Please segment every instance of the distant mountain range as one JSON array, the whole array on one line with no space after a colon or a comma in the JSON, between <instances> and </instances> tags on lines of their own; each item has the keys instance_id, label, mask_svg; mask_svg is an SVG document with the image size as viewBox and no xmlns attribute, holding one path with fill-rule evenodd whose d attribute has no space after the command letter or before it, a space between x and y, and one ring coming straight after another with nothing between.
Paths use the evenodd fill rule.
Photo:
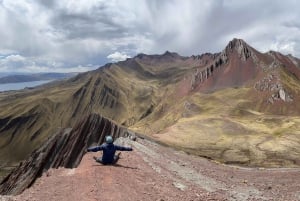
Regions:
<instances>
[{"instance_id":1,"label":"distant mountain range","mask_svg":"<svg viewBox=\"0 0 300 201\"><path fill-rule=\"evenodd\" d=\"M60 79L69 78L79 73L38 73L36 74L23 74L13 75L9 75L2 77L0 77L0 84L14 83L27 82L38 81L49 80L53 80Z\"/></svg>"},{"instance_id":2,"label":"distant mountain range","mask_svg":"<svg viewBox=\"0 0 300 201\"><path fill-rule=\"evenodd\" d=\"M93 71L82 73L72 78L49 85L33 89L0 94L0 158L1 164L8 166L16 164L30 155L33 150L41 146L50 137L57 134L60 128L71 128L79 121L93 113L108 119L117 125L121 125L137 133L145 134L156 140L193 154L205 157L228 164L236 164L249 166L282 167L300 167L300 60L290 55L284 55L278 52L271 51L264 53L258 51L241 39L233 39L221 52L185 57L168 51L160 55L151 55L141 54L120 62L107 64ZM108 134L107 125L103 123L103 130L95 130L103 135L99 142ZM92 124L84 128L91 127L97 127Z\"/></svg>"}]
</instances>

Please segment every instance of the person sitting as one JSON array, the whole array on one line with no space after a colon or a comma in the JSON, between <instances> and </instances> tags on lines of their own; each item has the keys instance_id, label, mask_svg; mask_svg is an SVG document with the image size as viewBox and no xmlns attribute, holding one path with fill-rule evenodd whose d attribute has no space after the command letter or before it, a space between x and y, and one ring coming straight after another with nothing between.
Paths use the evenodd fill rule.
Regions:
<instances>
[{"instance_id":1,"label":"person sitting","mask_svg":"<svg viewBox=\"0 0 300 201\"><path fill-rule=\"evenodd\" d=\"M102 158L98 158L94 156L95 161L104 165L112 164L116 164L120 157L120 152L117 154L115 154L117 150L120 151L132 151L134 150L130 147L125 147L116 145L113 143L113 139L112 136L109 135L105 137L105 143L100 146L98 146L92 147L87 149L88 152L94 152L101 151L102 149L103 153Z\"/></svg>"}]
</instances>

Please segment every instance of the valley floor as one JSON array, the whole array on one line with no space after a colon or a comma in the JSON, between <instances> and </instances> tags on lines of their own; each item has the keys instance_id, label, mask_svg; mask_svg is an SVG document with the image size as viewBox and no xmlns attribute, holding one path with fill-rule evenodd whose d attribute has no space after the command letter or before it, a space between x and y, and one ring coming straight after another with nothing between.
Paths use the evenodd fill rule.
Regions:
<instances>
[{"instance_id":1,"label":"valley floor","mask_svg":"<svg viewBox=\"0 0 300 201\"><path fill-rule=\"evenodd\" d=\"M220 164L201 158L176 151L170 148L162 146L147 140L139 139L135 142L128 139L120 138L119 143L123 145L132 146L135 150L132 152L122 152L118 165L112 166L105 166L95 163L93 156L97 156L102 153L87 153L83 158L81 163L78 168L72 169L52 169L44 173L42 177L37 180L33 186L17 196L0 196L0 201L37 201L41 200L46 201L55 200L65 201L84 200L88 201L97 200L120 200L124 201L147 200L165 200L179 201L190 200L285 200L300 200L300 169L266 169L233 167Z\"/></svg>"}]
</instances>

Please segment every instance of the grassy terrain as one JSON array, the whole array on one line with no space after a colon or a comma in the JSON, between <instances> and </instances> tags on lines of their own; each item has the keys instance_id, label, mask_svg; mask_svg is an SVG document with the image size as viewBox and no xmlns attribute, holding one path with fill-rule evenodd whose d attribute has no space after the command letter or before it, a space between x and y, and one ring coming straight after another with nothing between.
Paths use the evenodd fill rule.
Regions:
<instances>
[{"instance_id":1,"label":"grassy terrain","mask_svg":"<svg viewBox=\"0 0 300 201\"><path fill-rule=\"evenodd\" d=\"M111 67L102 69L83 74L64 82L53 85L26 91L27 90L12 92L0 93L0 160L4 166L16 165L20 160L25 159L31 152L42 144L49 136L53 135L62 127L71 127L78 121L91 113L97 113L118 123L127 126L135 123L148 115L158 102L158 97L164 93L164 90L160 90L162 82L158 79L139 74L135 71L122 66L112 65ZM145 70L141 67L140 72Z\"/></svg>"},{"instance_id":2,"label":"grassy terrain","mask_svg":"<svg viewBox=\"0 0 300 201\"><path fill-rule=\"evenodd\" d=\"M292 116L270 115L255 111L241 106L248 102L247 93L253 89L247 88L232 88L208 94L204 94L198 93L177 103L178 113L171 112L164 117L163 120L155 121L142 128L143 126L131 128L139 132L144 132L156 139L193 154L210 158L229 164L240 164L252 166L278 167L285 166L292 167L300 165L300 116ZM190 108L182 106L187 102L199 111L195 114L189 110ZM158 130L164 127L168 121L173 118L173 125L162 130Z\"/></svg>"},{"instance_id":3,"label":"grassy terrain","mask_svg":"<svg viewBox=\"0 0 300 201\"><path fill-rule=\"evenodd\" d=\"M293 102L287 102L279 101L273 104L266 102L273 92L260 92L253 89L255 82L270 73L262 72L256 81L248 81L246 85L236 86L232 88L220 87L218 91L213 91L214 88L204 90L210 93L206 93L191 89L191 75L196 72L194 60L171 58L161 62L161 57L157 56L145 61L134 59L107 65L97 70L79 75L66 81L35 89L12 92L0 93L0 160L4 166L11 166L26 158L34 149L38 147L50 136L55 134L60 127L72 127L74 123L91 113L97 113L118 123L129 127L133 130L189 152L195 154L231 164L241 164L253 166L299 166L300 140L299 126L300 118L300 105L298 104L300 95L300 84L298 80L283 69L278 69L282 84L288 93L293 95ZM213 85L214 79L206 81ZM222 75L218 75L221 80Z\"/></svg>"}]
</instances>

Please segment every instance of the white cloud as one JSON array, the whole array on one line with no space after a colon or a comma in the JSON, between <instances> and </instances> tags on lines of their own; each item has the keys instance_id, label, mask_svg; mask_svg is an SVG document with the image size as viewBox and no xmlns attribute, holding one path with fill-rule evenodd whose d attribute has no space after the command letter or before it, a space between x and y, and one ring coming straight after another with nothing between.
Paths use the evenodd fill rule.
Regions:
<instances>
[{"instance_id":1,"label":"white cloud","mask_svg":"<svg viewBox=\"0 0 300 201\"><path fill-rule=\"evenodd\" d=\"M91 70L95 69L100 66L98 66L90 64L88 64L84 66L80 65L74 66L65 66L65 64L51 60L45 60L31 57L31 58L27 57L27 58L20 55L13 55L3 56L4 55L0 56L0 72L21 72L19 73L26 72L50 72L48 71L55 72L82 72Z\"/></svg>"},{"instance_id":2,"label":"white cloud","mask_svg":"<svg viewBox=\"0 0 300 201\"><path fill-rule=\"evenodd\" d=\"M116 62L125 60L131 56L126 55L128 54L122 53L121 53L117 51L118 52L115 52L107 56L107 58L111 60L112 62Z\"/></svg>"},{"instance_id":3,"label":"white cloud","mask_svg":"<svg viewBox=\"0 0 300 201\"><path fill-rule=\"evenodd\" d=\"M4 62L22 62L26 60L25 57L24 57L20 55L11 55L7 56L4 60Z\"/></svg>"},{"instance_id":4,"label":"white cloud","mask_svg":"<svg viewBox=\"0 0 300 201\"><path fill-rule=\"evenodd\" d=\"M134 55L141 52L148 54L159 54L167 50L188 56L194 54L200 54L206 52L220 52L232 38L241 38L260 51L267 51L272 49L292 54L300 58L300 14L299 10L300 2L293 0L287 0L283 3L279 0L270 1L252 0L221 0L217 1L205 0L150 0L115 0L111 1L101 0L55 0L51 1L43 0L0 0L0 36L1 40L0 49L0 71L7 70L16 71L22 68L27 69L31 66L37 70L69 70L81 66L101 66L110 60L117 61L129 55ZM23 60L15 61L10 60L9 55L20 55Z\"/></svg>"},{"instance_id":5,"label":"white cloud","mask_svg":"<svg viewBox=\"0 0 300 201\"><path fill-rule=\"evenodd\" d=\"M92 70L100 66L96 66L90 65L84 66L78 65L80 66L76 66L65 68L64 67L50 68L51 72L60 72L64 73L71 72L84 72ZM20 71L18 72L49 72L49 66L41 66L31 65L33 66L28 66L23 69Z\"/></svg>"},{"instance_id":6,"label":"white cloud","mask_svg":"<svg viewBox=\"0 0 300 201\"><path fill-rule=\"evenodd\" d=\"M0 60L0 70L3 69L7 69L12 68L16 69L17 68L21 68L25 65L27 65L27 59L20 55L9 55L5 57L2 57Z\"/></svg>"}]
</instances>

